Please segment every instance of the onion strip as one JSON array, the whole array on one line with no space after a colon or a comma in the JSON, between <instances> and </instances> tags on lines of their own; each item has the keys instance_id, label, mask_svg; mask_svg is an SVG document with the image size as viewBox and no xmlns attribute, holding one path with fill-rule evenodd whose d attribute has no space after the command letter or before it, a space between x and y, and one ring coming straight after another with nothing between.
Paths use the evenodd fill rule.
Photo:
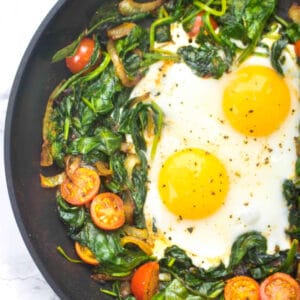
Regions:
<instances>
[{"instance_id":1,"label":"onion strip","mask_svg":"<svg viewBox=\"0 0 300 300\"><path fill-rule=\"evenodd\" d=\"M122 24L108 30L107 33L108 38L112 39L113 40L117 40L124 37L128 35L132 29L136 26L136 24L131 22L126 22Z\"/></svg>"},{"instance_id":2,"label":"onion strip","mask_svg":"<svg viewBox=\"0 0 300 300\"><path fill-rule=\"evenodd\" d=\"M163 0L157 0L149 2L141 3L136 2L132 0L124 0L119 3L119 10L122 15L127 16L133 15L139 13L150 12L158 8L159 7L163 4Z\"/></svg>"},{"instance_id":3,"label":"onion strip","mask_svg":"<svg viewBox=\"0 0 300 300\"><path fill-rule=\"evenodd\" d=\"M122 246L124 246L129 243L137 246L144 252L148 255L152 255L152 247L146 242L138 238L131 236L125 236L121 238L120 242Z\"/></svg>"},{"instance_id":4,"label":"onion strip","mask_svg":"<svg viewBox=\"0 0 300 300\"><path fill-rule=\"evenodd\" d=\"M300 24L300 5L296 4L298 3L293 3L288 12L288 14L289 18L295 22L295 23Z\"/></svg>"}]
</instances>

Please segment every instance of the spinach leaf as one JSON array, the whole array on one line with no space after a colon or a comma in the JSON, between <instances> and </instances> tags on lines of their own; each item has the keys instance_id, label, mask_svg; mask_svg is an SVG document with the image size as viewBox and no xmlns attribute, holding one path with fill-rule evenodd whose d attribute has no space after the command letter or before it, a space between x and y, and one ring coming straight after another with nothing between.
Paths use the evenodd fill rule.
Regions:
<instances>
[{"instance_id":1,"label":"spinach leaf","mask_svg":"<svg viewBox=\"0 0 300 300\"><path fill-rule=\"evenodd\" d=\"M240 64L253 52L259 41L262 33L271 16L274 14L276 5L276 0L269 0L265 1L255 0L249 0L245 1L241 0L228 1L228 8L226 14L219 19L220 24L222 24L220 35L229 39L237 39L243 42L247 46L239 54L237 59Z\"/></svg>"},{"instance_id":2,"label":"spinach leaf","mask_svg":"<svg viewBox=\"0 0 300 300\"><path fill-rule=\"evenodd\" d=\"M271 62L272 66L279 74L284 75L281 63L282 53L288 43L288 40L284 38L282 38L273 43L271 50Z\"/></svg>"},{"instance_id":3,"label":"spinach leaf","mask_svg":"<svg viewBox=\"0 0 300 300\"><path fill-rule=\"evenodd\" d=\"M224 72L228 70L230 66L224 59L224 52L222 56L218 53L223 50L219 47L212 44L208 42L205 42L197 48L190 46L185 46L178 49L178 53L183 59L187 65L191 67L191 68L198 76L205 77L211 77L218 78L222 76Z\"/></svg>"},{"instance_id":4,"label":"spinach leaf","mask_svg":"<svg viewBox=\"0 0 300 300\"><path fill-rule=\"evenodd\" d=\"M291 238L300 240L300 189L299 182L297 181L293 182L292 180L286 180L283 184L283 192L287 202L287 204L289 208L289 223L290 225L286 232L290 235Z\"/></svg>"},{"instance_id":5,"label":"spinach leaf","mask_svg":"<svg viewBox=\"0 0 300 300\"><path fill-rule=\"evenodd\" d=\"M149 260L148 256L138 249L131 249L123 248L120 243L120 236L119 232L107 232L101 230L95 226L88 216L84 226L80 232L71 235L72 239L89 248L101 263L95 270L97 272L108 274L112 276L120 277L129 275L133 269L142 263Z\"/></svg>"},{"instance_id":6,"label":"spinach leaf","mask_svg":"<svg viewBox=\"0 0 300 300\"><path fill-rule=\"evenodd\" d=\"M105 183L106 187L113 192L117 193L127 189L130 184L128 177L128 174L124 164L126 156L124 153L117 152L110 157L109 165L110 163L110 168L113 172L112 177L109 181Z\"/></svg>"},{"instance_id":7,"label":"spinach leaf","mask_svg":"<svg viewBox=\"0 0 300 300\"><path fill-rule=\"evenodd\" d=\"M155 34L155 40L160 43L166 42L171 40L171 36L170 25L166 24L159 26L156 27Z\"/></svg>"},{"instance_id":8,"label":"spinach leaf","mask_svg":"<svg viewBox=\"0 0 300 300\"><path fill-rule=\"evenodd\" d=\"M118 52L120 57L124 59L128 53L138 47L143 51L147 51L148 49L149 42L148 41L149 39L149 35L147 31L140 26L136 25L130 32L127 36L122 39L116 41L116 48Z\"/></svg>"},{"instance_id":9,"label":"spinach leaf","mask_svg":"<svg viewBox=\"0 0 300 300\"><path fill-rule=\"evenodd\" d=\"M287 36L292 43L294 43L299 40L300 40L300 24L293 23L289 23L285 31L286 36Z\"/></svg>"},{"instance_id":10,"label":"spinach leaf","mask_svg":"<svg viewBox=\"0 0 300 300\"><path fill-rule=\"evenodd\" d=\"M262 253L265 253L267 248L267 243L266 238L263 237L260 233L253 231L249 232L247 232L247 233L240 236L234 243L231 250L231 254L230 258L229 267L232 269L236 268L242 261L247 254L251 251Z\"/></svg>"},{"instance_id":11,"label":"spinach leaf","mask_svg":"<svg viewBox=\"0 0 300 300\"><path fill-rule=\"evenodd\" d=\"M190 294L186 287L177 279L175 279L170 283L172 284L168 285L166 289L165 288L164 296L166 300L191 300L200 300L204 298Z\"/></svg>"},{"instance_id":12,"label":"spinach leaf","mask_svg":"<svg viewBox=\"0 0 300 300\"><path fill-rule=\"evenodd\" d=\"M147 175L148 167L146 158L143 152L139 150L138 155L142 164L135 166L132 173L132 183L130 187L130 192L135 204L134 215L134 219L135 225L139 228L144 228L145 226L145 221L143 211L144 203L146 198L147 190L146 184L147 180Z\"/></svg>"},{"instance_id":13,"label":"spinach leaf","mask_svg":"<svg viewBox=\"0 0 300 300\"><path fill-rule=\"evenodd\" d=\"M256 0L248 0L244 11L243 18L243 22L246 28L248 38L252 40L245 50L243 50L238 59L239 63L243 62L254 50L258 42L268 20L275 11L276 4L276 0L268 0L264 1Z\"/></svg>"},{"instance_id":14,"label":"spinach leaf","mask_svg":"<svg viewBox=\"0 0 300 300\"><path fill-rule=\"evenodd\" d=\"M77 241L81 244L89 248L95 255L97 259L103 263L109 262L114 260L116 256L120 255L125 250L121 246L119 242L119 234L115 232L110 233L102 231L96 227L90 219L87 219L84 226L81 231L75 234L71 235L71 238Z\"/></svg>"},{"instance_id":15,"label":"spinach leaf","mask_svg":"<svg viewBox=\"0 0 300 300\"><path fill-rule=\"evenodd\" d=\"M122 136L119 134L113 132L107 128L103 127L100 127L95 130L95 135L90 137L85 136L77 138L70 142L67 152L74 155L81 154L87 154L93 150L97 150L107 155L111 155L117 151L120 148L122 140Z\"/></svg>"},{"instance_id":16,"label":"spinach leaf","mask_svg":"<svg viewBox=\"0 0 300 300\"><path fill-rule=\"evenodd\" d=\"M247 34L250 40L256 40L257 36L261 34L264 27L266 23L275 10L276 4L276 0L266 0L262 1L258 0L248 0L242 18L246 28L247 28Z\"/></svg>"},{"instance_id":17,"label":"spinach leaf","mask_svg":"<svg viewBox=\"0 0 300 300\"><path fill-rule=\"evenodd\" d=\"M83 207L77 206L72 206L67 203L61 196L62 195L58 194L56 200L57 198L57 205L58 213L59 217L67 227L69 232L67 233L72 234L76 232L82 228L86 219L85 211Z\"/></svg>"},{"instance_id":18,"label":"spinach leaf","mask_svg":"<svg viewBox=\"0 0 300 300\"><path fill-rule=\"evenodd\" d=\"M107 113L113 109L113 98L115 94L121 91L122 87L116 75L112 66L110 66L101 74L100 78L96 80L96 81L89 85L83 90L82 97L85 102L89 103L90 107L94 113L101 114Z\"/></svg>"},{"instance_id":19,"label":"spinach leaf","mask_svg":"<svg viewBox=\"0 0 300 300\"><path fill-rule=\"evenodd\" d=\"M241 235L232 245L231 254L228 266L221 263L217 266L206 269L197 267L193 265L192 261L183 250L175 246L170 247L166 249L164 257L159 261L162 272L168 273L172 275L172 279L176 279L193 295L204 297L200 299L214 298L222 294L225 283L227 279L236 275L244 275L251 276L257 280L261 280L274 273L280 271L289 273L293 273L296 268L296 252L298 241L293 242L290 250L282 251L272 254L267 254L267 242L266 238L256 231L252 231ZM172 290L171 293L177 293Z\"/></svg>"}]
</instances>

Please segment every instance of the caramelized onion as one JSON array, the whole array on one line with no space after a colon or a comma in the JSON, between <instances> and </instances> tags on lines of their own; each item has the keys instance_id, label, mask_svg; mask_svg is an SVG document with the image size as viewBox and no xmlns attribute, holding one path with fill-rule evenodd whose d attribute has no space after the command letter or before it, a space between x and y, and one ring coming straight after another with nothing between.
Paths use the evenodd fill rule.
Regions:
<instances>
[{"instance_id":1,"label":"caramelized onion","mask_svg":"<svg viewBox=\"0 0 300 300\"><path fill-rule=\"evenodd\" d=\"M122 24L112 28L107 31L107 35L110 39L115 40L122 38L128 35L130 32L136 25L135 23L127 22L126 22Z\"/></svg>"},{"instance_id":2,"label":"caramelized onion","mask_svg":"<svg viewBox=\"0 0 300 300\"><path fill-rule=\"evenodd\" d=\"M66 165L65 169L66 173L69 178L72 178L75 171L79 168L81 161L80 157L76 156L68 155L65 159L65 165Z\"/></svg>"},{"instance_id":3,"label":"caramelized onion","mask_svg":"<svg viewBox=\"0 0 300 300\"><path fill-rule=\"evenodd\" d=\"M127 224L133 224L134 218L134 213L135 205L134 200L133 200L129 191L125 191L123 199L124 208L125 218Z\"/></svg>"},{"instance_id":4,"label":"caramelized onion","mask_svg":"<svg viewBox=\"0 0 300 300\"><path fill-rule=\"evenodd\" d=\"M148 237L148 233L147 229L143 229L137 228L133 226L127 225L125 225L122 229L126 235L133 236L140 239L147 239Z\"/></svg>"},{"instance_id":5,"label":"caramelized onion","mask_svg":"<svg viewBox=\"0 0 300 300\"><path fill-rule=\"evenodd\" d=\"M51 188L55 187L59 185L64 181L66 177L66 173L64 172L61 173L53 176L48 177L44 176L41 173L40 176L41 187L46 188Z\"/></svg>"},{"instance_id":6,"label":"caramelized onion","mask_svg":"<svg viewBox=\"0 0 300 300\"><path fill-rule=\"evenodd\" d=\"M112 175L113 172L112 171L108 166L108 164L102 161L97 161L94 165L96 169L99 176L108 176Z\"/></svg>"},{"instance_id":7,"label":"caramelized onion","mask_svg":"<svg viewBox=\"0 0 300 300\"><path fill-rule=\"evenodd\" d=\"M55 98L55 96L62 86L64 85L65 81L62 81L53 91L50 96L47 103L45 113L43 119L43 124L42 133L43 141L41 154L40 165L44 167L51 166L53 163L53 158L51 150L51 144L48 137L54 129L52 127L52 123L51 118L53 111L53 105Z\"/></svg>"},{"instance_id":8,"label":"caramelized onion","mask_svg":"<svg viewBox=\"0 0 300 300\"><path fill-rule=\"evenodd\" d=\"M295 22L295 23L300 24L300 5L296 4L298 3L293 3L290 8L288 12L288 14L289 18Z\"/></svg>"},{"instance_id":9,"label":"caramelized onion","mask_svg":"<svg viewBox=\"0 0 300 300\"><path fill-rule=\"evenodd\" d=\"M156 9L162 5L164 1L162 0L157 0L143 3L139 3L132 0L124 0L119 3L119 10L122 15L127 16L139 13L150 12Z\"/></svg>"},{"instance_id":10,"label":"caramelized onion","mask_svg":"<svg viewBox=\"0 0 300 300\"><path fill-rule=\"evenodd\" d=\"M120 241L122 246L124 246L129 243L132 244L136 245L138 247L149 256L152 255L152 249L151 245L144 241L140 239L133 236L123 236Z\"/></svg>"}]
</instances>

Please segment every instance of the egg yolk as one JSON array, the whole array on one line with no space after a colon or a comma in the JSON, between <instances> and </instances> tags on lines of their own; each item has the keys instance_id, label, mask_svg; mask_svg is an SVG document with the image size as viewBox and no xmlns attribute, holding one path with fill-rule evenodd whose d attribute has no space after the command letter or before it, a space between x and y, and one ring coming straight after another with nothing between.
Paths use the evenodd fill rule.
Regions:
<instances>
[{"instance_id":1,"label":"egg yolk","mask_svg":"<svg viewBox=\"0 0 300 300\"><path fill-rule=\"evenodd\" d=\"M195 148L181 150L168 157L161 169L158 180L158 186L160 195L163 202L169 210L180 218L189 219L200 219L208 217L214 213L224 204L225 198L229 188L229 181L226 170L220 160L213 155L203 150Z\"/></svg>"},{"instance_id":2,"label":"egg yolk","mask_svg":"<svg viewBox=\"0 0 300 300\"><path fill-rule=\"evenodd\" d=\"M223 110L232 127L244 135L256 137L268 136L278 129L286 118L289 112L291 103L289 90L285 80L271 68L263 66L248 66L238 70L234 77L225 89L223 96Z\"/></svg>"}]
</instances>

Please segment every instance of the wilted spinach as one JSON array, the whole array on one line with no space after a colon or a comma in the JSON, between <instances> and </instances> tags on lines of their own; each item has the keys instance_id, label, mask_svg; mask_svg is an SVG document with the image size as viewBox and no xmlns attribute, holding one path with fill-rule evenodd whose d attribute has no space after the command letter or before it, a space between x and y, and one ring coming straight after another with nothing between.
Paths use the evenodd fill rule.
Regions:
<instances>
[{"instance_id":1,"label":"wilted spinach","mask_svg":"<svg viewBox=\"0 0 300 300\"><path fill-rule=\"evenodd\" d=\"M220 78L236 62L241 63L252 53L260 41L268 24L276 19L284 26L280 31L281 38L274 42L271 51L271 61L274 68L282 75L282 53L288 43L300 39L300 25L286 22L277 17L271 18L275 12L276 1L242 0L200 1L182 0L176 1L170 0L155 11L127 16L122 16L113 3L105 10L98 10L87 29L83 31L75 41L55 54L52 61L58 61L74 53L83 37L93 35L96 45L91 61L84 70L62 82L50 97L45 115L43 132L44 142L43 148L60 167L64 167L66 155L80 156L83 162L91 165L99 161L103 162L108 166L112 173L102 180L101 190L130 196L134 203L134 220L132 225L138 228L145 228L143 209L147 191L148 162L145 153L148 149L145 137L146 131L153 139L150 160L154 157L163 125L163 112L150 97L150 92L131 99L132 88L124 86L110 55L106 51L106 29L127 21L137 22L132 30L124 36L113 41L113 45L129 79L142 77L150 65L158 61L168 60L173 62L184 61L198 76ZM164 256L160 261L161 272L168 273L172 279L168 282L161 282L160 292L152 299L212 299L221 297L226 279L236 275L247 275L260 280L277 271L293 274L295 270L297 241L293 242L290 250L276 252L271 255L267 253L267 239L258 232L252 231L241 235L232 246L230 259L227 267L223 263L208 269L194 266L191 260L184 251L176 246L167 248ZM148 255L135 246L121 246L122 231L107 232L95 227L86 208L68 205L58 193L57 199L58 213L72 239L89 248L101 263L96 268L95 272L115 277L123 277L129 275L139 265L151 259ZM171 40L170 24L180 21L187 33L192 29L196 16L203 12L203 25L199 30L193 44L179 48L176 54L155 49L154 44ZM298 179L285 181L283 189L289 208L289 217L290 227L286 230L293 240L300 238L300 187ZM129 175L126 166L127 152L121 147L132 142L137 160ZM218 31L213 30L210 18L213 14L219 26ZM299 178L300 162L299 158L296 165L296 174ZM117 297L121 297L116 281L115 288ZM153 23L143 22L146 17Z\"/></svg>"},{"instance_id":2,"label":"wilted spinach","mask_svg":"<svg viewBox=\"0 0 300 300\"><path fill-rule=\"evenodd\" d=\"M84 226L79 232L71 235L72 239L89 248L95 256L101 263L96 269L95 271L99 273L108 274L111 276L119 277L128 276L135 267L150 259L146 254L137 248L133 249L128 249L121 246L120 241L120 232L109 232L101 230L95 226L88 216L87 217Z\"/></svg>"},{"instance_id":3,"label":"wilted spinach","mask_svg":"<svg viewBox=\"0 0 300 300\"><path fill-rule=\"evenodd\" d=\"M181 299L182 295L188 295L200 297L199 299L213 299L222 294L226 279L238 275L246 275L254 278L260 280L278 271L293 273L296 269L296 256L297 242L294 242L290 250L282 251L272 254L267 254L267 239L258 232L252 231L241 235L232 245L230 259L227 267L222 263L218 266L207 269L201 268L194 266L191 260L184 251L176 246L171 247L166 249L164 257L160 261L161 270L172 275L173 280L170 285L167 285L163 293L172 293L178 297L177 299ZM178 296L177 293L181 290L183 291ZM177 290L179 284L180 290ZM175 291L173 287L177 287Z\"/></svg>"}]
</instances>

